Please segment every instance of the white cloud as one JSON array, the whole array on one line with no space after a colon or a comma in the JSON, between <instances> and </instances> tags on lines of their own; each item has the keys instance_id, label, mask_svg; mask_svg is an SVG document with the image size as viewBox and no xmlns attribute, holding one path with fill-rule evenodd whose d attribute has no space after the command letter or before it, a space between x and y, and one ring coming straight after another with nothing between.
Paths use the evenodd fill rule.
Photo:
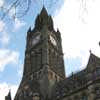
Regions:
<instances>
[{"instance_id":1,"label":"white cloud","mask_svg":"<svg viewBox=\"0 0 100 100\"><path fill-rule=\"evenodd\" d=\"M17 64L19 59L19 52L15 51L13 51L6 49L0 49L0 71L3 71L6 65L11 64Z\"/></svg>"},{"instance_id":2,"label":"white cloud","mask_svg":"<svg viewBox=\"0 0 100 100\"><path fill-rule=\"evenodd\" d=\"M0 0L0 7L2 7L4 3L4 0Z\"/></svg>"},{"instance_id":3,"label":"white cloud","mask_svg":"<svg viewBox=\"0 0 100 100\"><path fill-rule=\"evenodd\" d=\"M1 31L0 38L0 43L4 46L5 46L9 43L10 39L10 35L6 32L7 28L5 22L2 20L0 20L0 33Z\"/></svg>"},{"instance_id":4,"label":"white cloud","mask_svg":"<svg viewBox=\"0 0 100 100\"><path fill-rule=\"evenodd\" d=\"M10 37L6 32L2 32L2 34L0 38L0 41L3 46L5 46L9 43L10 39Z\"/></svg>"},{"instance_id":5,"label":"white cloud","mask_svg":"<svg viewBox=\"0 0 100 100\"><path fill-rule=\"evenodd\" d=\"M0 98L1 100L5 100L5 96L7 96L9 91L9 89L11 89L11 93L12 99L13 100L15 95L18 88L18 86L17 85L4 83L0 83Z\"/></svg>"},{"instance_id":6,"label":"white cloud","mask_svg":"<svg viewBox=\"0 0 100 100\"><path fill-rule=\"evenodd\" d=\"M15 18L14 29L15 30L17 30L22 27L26 25L27 24L23 21L18 20L20 19Z\"/></svg>"},{"instance_id":7,"label":"white cloud","mask_svg":"<svg viewBox=\"0 0 100 100\"><path fill-rule=\"evenodd\" d=\"M4 21L0 20L0 32L2 32L4 30L5 26L5 25Z\"/></svg>"},{"instance_id":8,"label":"white cloud","mask_svg":"<svg viewBox=\"0 0 100 100\"><path fill-rule=\"evenodd\" d=\"M81 2L78 0L65 0L65 2L60 11L54 18L55 25L55 29L57 26L61 32L62 36L63 50L64 48L65 59L66 57L73 58L73 57L76 58L77 56L80 57L82 60L82 69L84 65L85 67L86 65L88 60L89 54L89 50L91 49L93 53L99 56L100 56L100 48L98 44L98 43L100 40L100 12L99 14L100 6L100 2L99 0L95 0L94 2L91 0L87 0L87 10L88 11L84 10L84 6L82 9Z\"/></svg>"}]
</instances>

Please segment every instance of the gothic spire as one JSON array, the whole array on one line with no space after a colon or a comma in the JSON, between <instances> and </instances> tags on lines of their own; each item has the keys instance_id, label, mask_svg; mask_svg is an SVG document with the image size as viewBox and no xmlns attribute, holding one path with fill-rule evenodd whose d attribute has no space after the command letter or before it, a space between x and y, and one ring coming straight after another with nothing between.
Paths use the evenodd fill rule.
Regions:
<instances>
[{"instance_id":1,"label":"gothic spire","mask_svg":"<svg viewBox=\"0 0 100 100\"><path fill-rule=\"evenodd\" d=\"M48 14L46 9L43 5L43 7L41 11L40 16L48 16Z\"/></svg>"},{"instance_id":2,"label":"gothic spire","mask_svg":"<svg viewBox=\"0 0 100 100\"><path fill-rule=\"evenodd\" d=\"M7 96L5 96L5 100L11 100L11 93L9 89L9 92Z\"/></svg>"},{"instance_id":3,"label":"gothic spire","mask_svg":"<svg viewBox=\"0 0 100 100\"><path fill-rule=\"evenodd\" d=\"M41 11L39 15L38 13L38 15L35 22L35 29L41 30L42 29L44 25L50 30L53 29L53 24L52 17L48 15L48 13L45 7L43 6L42 10Z\"/></svg>"}]
</instances>

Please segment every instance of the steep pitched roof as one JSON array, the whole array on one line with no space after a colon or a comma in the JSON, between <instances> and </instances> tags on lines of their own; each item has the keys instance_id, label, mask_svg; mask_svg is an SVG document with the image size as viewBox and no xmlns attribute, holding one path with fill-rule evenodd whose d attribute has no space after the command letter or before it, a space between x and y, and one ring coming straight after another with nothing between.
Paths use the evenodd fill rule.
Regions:
<instances>
[{"instance_id":1,"label":"steep pitched roof","mask_svg":"<svg viewBox=\"0 0 100 100\"><path fill-rule=\"evenodd\" d=\"M88 67L93 64L97 64L100 63L100 58L95 55L92 53L90 53L90 55L87 66Z\"/></svg>"}]
</instances>

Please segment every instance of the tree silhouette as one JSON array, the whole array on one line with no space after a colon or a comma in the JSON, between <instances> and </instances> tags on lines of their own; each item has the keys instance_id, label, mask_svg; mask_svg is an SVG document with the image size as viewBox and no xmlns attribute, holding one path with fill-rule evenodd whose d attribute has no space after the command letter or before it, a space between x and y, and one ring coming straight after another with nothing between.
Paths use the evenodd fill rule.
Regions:
<instances>
[{"instance_id":1,"label":"tree silhouette","mask_svg":"<svg viewBox=\"0 0 100 100\"><path fill-rule=\"evenodd\" d=\"M9 15L10 15L10 17L14 18L12 19L19 18L20 18L26 15L32 6L33 7L35 5L37 6L35 7L46 5L44 4L48 5L49 9L53 9L51 8L56 5L61 0L9 0L10 1L8 5L4 4L0 5L0 20L6 19L4 18ZM65 1L63 0L62 1L63 2ZM7 0L5 1L8 2Z\"/></svg>"},{"instance_id":2,"label":"tree silhouette","mask_svg":"<svg viewBox=\"0 0 100 100\"><path fill-rule=\"evenodd\" d=\"M0 19L3 20L8 14L12 13L11 16L12 17L15 19L17 17L23 17L26 13L27 15L27 13L29 10L31 4L31 0L14 0L16 1L12 1L9 5L7 8L7 6L3 4L0 8L1 12L0 15Z\"/></svg>"}]
</instances>

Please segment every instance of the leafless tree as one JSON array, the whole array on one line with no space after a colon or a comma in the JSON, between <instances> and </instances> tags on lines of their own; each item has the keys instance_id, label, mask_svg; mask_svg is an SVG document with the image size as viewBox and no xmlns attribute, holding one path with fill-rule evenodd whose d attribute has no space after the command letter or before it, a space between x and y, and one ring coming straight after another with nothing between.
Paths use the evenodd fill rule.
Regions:
<instances>
[{"instance_id":1,"label":"leafless tree","mask_svg":"<svg viewBox=\"0 0 100 100\"><path fill-rule=\"evenodd\" d=\"M30 9L30 7L33 7L32 3L33 5L33 3L37 5L37 7L45 4L46 1L49 5L51 8L51 3L53 7L53 4L57 4L55 3L59 0L50 0L52 1L48 0L8 0L12 2L9 3L9 5L2 5L0 8L0 20L4 20L3 19L11 13L9 12L12 12L11 17L13 17L13 19L17 18L21 18L21 17L25 16Z\"/></svg>"},{"instance_id":2,"label":"leafless tree","mask_svg":"<svg viewBox=\"0 0 100 100\"><path fill-rule=\"evenodd\" d=\"M37 5L37 7L45 4L46 3L47 4L48 3L49 8L53 8L51 7L58 3L58 1L59 1L61 0L8 0L11 1L8 7L7 5L5 6L6 5L2 5L0 8L0 20L2 20L7 16L8 16L11 11L12 11L11 17L14 19L16 18L20 18L26 15L30 9L30 7L33 7L35 5L32 5L33 3ZM81 8L80 7L81 10L81 17L84 21L84 18L82 16L84 16L85 13L86 15L88 11L87 8L87 0L77 0L80 2ZM63 2L65 1L63 0L61 1Z\"/></svg>"},{"instance_id":3,"label":"leafless tree","mask_svg":"<svg viewBox=\"0 0 100 100\"><path fill-rule=\"evenodd\" d=\"M0 19L3 20L9 13L10 15L11 10L12 12L12 17L14 18L19 17L23 17L26 13L27 15L27 13L29 10L31 4L31 0L14 0L16 1L12 1L9 5L10 6L5 5L7 6L3 5L0 7L1 12Z\"/></svg>"}]
</instances>

